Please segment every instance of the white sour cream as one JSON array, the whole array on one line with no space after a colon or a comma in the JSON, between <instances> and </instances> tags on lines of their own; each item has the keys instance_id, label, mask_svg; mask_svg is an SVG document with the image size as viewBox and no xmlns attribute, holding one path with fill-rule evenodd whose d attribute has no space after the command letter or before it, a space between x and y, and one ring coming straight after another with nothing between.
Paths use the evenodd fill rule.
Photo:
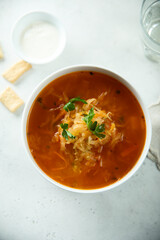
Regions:
<instances>
[{"instance_id":1,"label":"white sour cream","mask_svg":"<svg viewBox=\"0 0 160 240\"><path fill-rule=\"evenodd\" d=\"M21 37L21 44L23 53L28 57L34 59L40 59L38 60L46 59L54 55L59 46L60 39L60 35L56 27L52 24L47 22L41 21L34 23L27 28L23 33Z\"/></svg>"}]
</instances>

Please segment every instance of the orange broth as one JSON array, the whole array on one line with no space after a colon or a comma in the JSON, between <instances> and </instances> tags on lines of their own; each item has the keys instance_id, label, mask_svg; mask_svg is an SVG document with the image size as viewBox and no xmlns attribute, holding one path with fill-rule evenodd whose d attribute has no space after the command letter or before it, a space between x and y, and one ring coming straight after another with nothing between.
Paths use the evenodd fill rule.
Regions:
<instances>
[{"instance_id":1,"label":"orange broth","mask_svg":"<svg viewBox=\"0 0 160 240\"><path fill-rule=\"evenodd\" d=\"M73 188L82 189L95 189L107 186L116 182L125 176L134 166L138 160L142 152L144 146L146 135L146 125L143 112L138 102L130 90L117 80L105 74L95 72L81 71L67 74L56 79L49 84L39 93L32 106L28 117L27 126L27 136L29 148L34 159L40 168L52 179L62 184ZM65 105L65 95L70 99L79 96L84 99L95 98L107 90L107 94L100 105L103 110L112 112L112 118L118 130L123 133L123 141L117 143L115 147L112 150L108 144L104 145L101 155L103 162L102 166L97 162L94 167L87 167L82 165L82 169L81 173L73 171L73 159L69 158L65 153L60 150L60 144L57 142L53 142L53 137L57 129L57 124L60 124L63 117L59 115L60 111L59 106L63 101Z\"/></svg>"}]
</instances>

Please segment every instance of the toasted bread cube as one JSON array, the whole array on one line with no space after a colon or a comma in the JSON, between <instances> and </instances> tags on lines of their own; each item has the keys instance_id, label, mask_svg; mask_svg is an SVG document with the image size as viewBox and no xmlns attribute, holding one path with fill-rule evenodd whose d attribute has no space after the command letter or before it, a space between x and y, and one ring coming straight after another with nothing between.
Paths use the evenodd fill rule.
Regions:
<instances>
[{"instance_id":1,"label":"toasted bread cube","mask_svg":"<svg viewBox=\"0 0 160 240\"><path fill-rule=\"evenodd\" d=\"M15 64L9 69L2 74L3 77L10 82L13 83L22 75L32 67L32 65L27 62L26 62L23 60L20 61Z\"/></svg>"},{"instance_id":2,"label":"toasted bread cube","mask_svg":"<svg viewBox=\"0 0 160 240\"><path fill-rule=\"evenodd\" d=\"M24 104L23 100L20 98L19 97L10 87L6 88L0 95L0 100L5 106L9 111L14 112L23 104Z\"/></svg>"}]
</instances>

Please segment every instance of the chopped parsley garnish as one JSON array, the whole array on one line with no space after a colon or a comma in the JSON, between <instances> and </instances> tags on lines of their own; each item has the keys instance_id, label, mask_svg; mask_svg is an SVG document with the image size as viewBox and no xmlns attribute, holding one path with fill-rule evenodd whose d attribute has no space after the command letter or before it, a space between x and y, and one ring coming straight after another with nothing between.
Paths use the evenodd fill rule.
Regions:
<instances>
[{"instance_id":1,"label":"chopped parsley garnish","mask_svg":"<svg viewBox=\"0 0 160 240\"><path fill-rule=\"evenodd\" d=\"M101 133L105 131L105 124L100 124L102 125L97 124L94 131L93 130L93 134L95 134L98 138L103 139L101 138L105 138L105 134L103 134Z\"/></svg>"},{"instance_id":2,"label":"chopped parsley garnish","mask_svg":"<svg viewBox=\"0 0 160 240\"><path fill-rule=\"evenodd\" d=\"M63 130L62 135L67 141L69 136L71 139L75 139L75 135L74 137L68 130L67 132L68 126L69 125L65 123L63 124L64 123L60 124L60 125Z\"/></svg>"},{"instance_id":3,"label":"chopped parsley garnish","mask_svg":"<svg viewBox=\"0 0 160 240\"><path fill-rule=\"evenodd\" d=\"M87 115L82 119L86 122L87 126L88 126L93 118L95 114L94 113L94 108L91 108L88 115Z\"/></svg>"},{"instance_id":4,"label":"chopped parsley garnish","mask_svg":"<svg viewBox=\"0 0 160 240\"><path fill-rule=\"evenodd\" d=\"M75 106L74 103L77 102L84 102L82 103L87 104L87 102L83 99L79 98L81 97L78 97L70 99L68 103L64 105L66 106L63 107L64 110L68 112L69 111L75 110Z\"/></svg>"},{"instance_id":5,"label":"chopped parsley garnish","mask_svg":"<svg viewBox=\"0 0 160 240\"><path fill-rule=\"evenodd\" d=\"M94 113L94 108L91 108L88 115L83 118L83 119L86 123L89 130L95 135L99 138L101 139L105 137L105 134L101 133L105 131L105 124L101 124L100 126L97 122L98 121L92 122L92 120L95 114Z\"/></svg>"}]
</instances>

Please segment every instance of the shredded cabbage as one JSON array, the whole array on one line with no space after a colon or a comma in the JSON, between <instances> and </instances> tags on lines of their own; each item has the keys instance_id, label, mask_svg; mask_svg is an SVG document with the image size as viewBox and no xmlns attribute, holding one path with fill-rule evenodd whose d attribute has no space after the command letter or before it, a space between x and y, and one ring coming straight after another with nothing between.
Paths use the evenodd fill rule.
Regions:
<instances>
[{"instance_id":1,"label":"shredded cabbage","mask_svg":"<svg viewBox=\"0 0 160 240\"><path fill-rule=\"evenodd\" d=\"M84 160L86 166L94 166L98 160L100 162L100 166L102 166L101 155L103 148L104 144L109 144L113 148L118 142L123 140L123 134L117 131L116 125L112 119L112 113L101 109L97 106L102 97L104 97L107 93L103 93L97 99L93 98L86 100L87 104L80 103L75 105L75 110L73 111L66 112L61 122L68 124L68 130L73 136L77 136L73 139L69 138L67 141L62 135L62 128L58 124L58 131L55 133L54 140L59 141L61 147L61 151L67 152L67 146L72 146L75 165L74 163L73 169L77 170L77 164ZM88 129L87 125L83 119L85 115L89 113L89 110L94 106L94 114L93 121L97 121L98 124L105 124L105 132L104 130L105 137L101 139L95 135Z\"/></svg>"}]
</instances>

